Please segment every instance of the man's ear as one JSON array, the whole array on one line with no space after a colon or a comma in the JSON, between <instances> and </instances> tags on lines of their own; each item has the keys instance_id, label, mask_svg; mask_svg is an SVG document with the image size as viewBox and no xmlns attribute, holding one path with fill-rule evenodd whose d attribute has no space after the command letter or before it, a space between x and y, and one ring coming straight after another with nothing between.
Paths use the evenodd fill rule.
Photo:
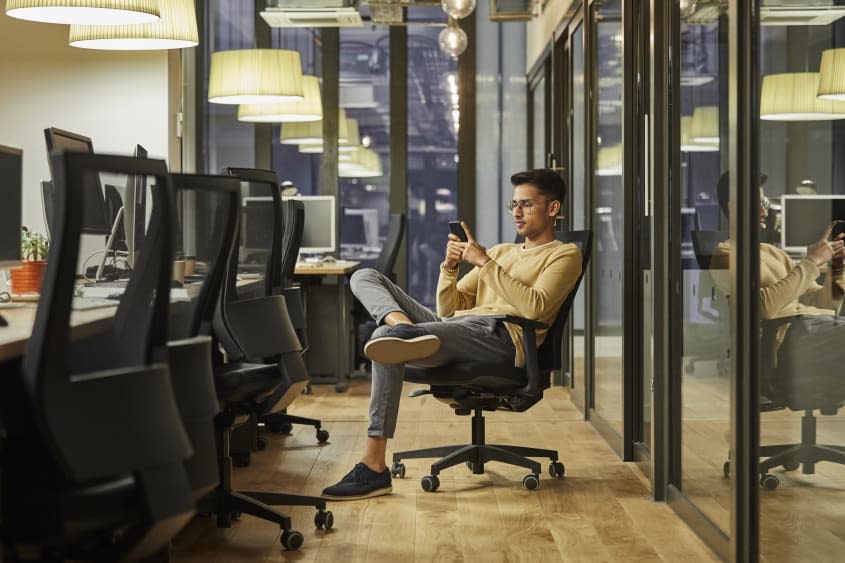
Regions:
<instances>
[{"instance_id":1,"label":"man's ear","mask_svg":"<svg viewBox=\"0 0 845 563\"><path fill-rule=\"evenodd\" d=\"M552 205L549 206L549 216L553 217L557 217L558 216L560 211L561 205L560 201L556 200L552 200Z\"/></svg>"}]
</instances>

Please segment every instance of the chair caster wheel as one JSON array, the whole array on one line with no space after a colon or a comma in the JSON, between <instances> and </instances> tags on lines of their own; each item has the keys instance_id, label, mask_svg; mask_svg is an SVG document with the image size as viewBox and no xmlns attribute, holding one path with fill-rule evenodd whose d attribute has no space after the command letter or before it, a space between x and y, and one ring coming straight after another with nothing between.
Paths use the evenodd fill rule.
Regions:
<instances>
[{"instance_id":1,"label":"chair caster wheel","mask_svg":"<svg viewBox=\"0 0 845 563\"><path fill-rule=\"evenodd\" d=\"M337 393L341 393L346 391L348 387L348 382L346 378L343 378L343 379L335 384L335 392Z\"/></svg>"},{"instance_id":2,"label":"chair caster wheel","mask_svg":"<svg viewBox=\"0 0 845 563\"><path fill-rule=\"evenodd\" d=\"M549 466L549 473L551 477L559 479L563 478L565 471L565 467L561 462L557 461L553 461Z\"/></svg>"},{"instance_id":3,"label":"chair caster wheel","mask_svg":"<svg viewBox=\"0 0 845 563\"><path fill-rule=\"evenodd\" d=\"M313 390L310 383L303 388L302 393L302 394L306 395L310 395L311 394Z\"/></svg>"},{"instance_id":4,"label":"chair caster wheel","mask_svg":"<svg viewBox=\"0 0 845 563\"><path fill-rule=\"evenodd\" d=\"M774 475L766 473L760 477L760 484L764 489L769 490L775 490L779 485L779 479Z\"/></svg>"},{"instance_id":5,"label":"chair caster wheel","mask_svg":"<svg viewBox=\"0 0 845 563\"><path fill-rule=\"evenodd\" d=\"M723 475L726 479L730 478L731 467L730 462L729 460L724 462L723 467Z\"/></svg>"},{"instance_id":6,"label":"chair caster wheel","mask_svg":"<svg viewBox=\"0 0 845 563\"><path fill-rule=\"evenodd\" d=\"M475 469L474 462L470 461L466 461L466 466L470 471L474 473Z\"/></svg>"},{"instance_id":7,"label":"chair caster wheel","mask_svg":"<svg viewBox=\"0 0 845 563\"><path fill-rule=\"evenodd\" d=\"M539 486L539 476L534 474L529 474L524 477L523 481L523 485L526 489L531 490L536 490Z\"/></svg>"},{"instance_id":8,"label":"chair caster wheel","mask_svg":"<svg viewBox=\"0 0 845 563\"><path fill-rule=\"evenodd\" d=\"M800 463L791 463L787 464L784 464L783 467L786 471L795 471L799 469L800 467Z\"/></svg>"},{"instance_id":9,"label":"chair caster wheel","mask_svg":"<svg viewBox=\"0 0 845 563\"><path fill-rule=\"evenodd\" d=\"M275 433L282 434L289 434L292 432L293 426L290 422L272 422L269 426L271 431Z\"/></svg>"},{"instance_id":10,"label":"chair caster wheel","mask_svg":"<svg viewBox=\"0 0 845 563\"><path fill-rule=\"evenodd\" d=\"M316 438L320 444L328 442L329 436L330 436L328 431L323 429L318 429L316 432Z\"/></svg>"},{"instance_id":11,"label":"chair caster wheel","mask_svg":"<svg viewBox=\"0 0 845 563\"><path fill-rule=\"evenodd\" d=\"M439 478L435 475L431 475L421 478L421 485L422 489L426 492L433 492L437 490L440 485Z\"/></svg>"},{"instance_id":12,"label":"chair caster wheel","mask_svg":"<svg viewBox=\"0 0 845 563\"><path fill-rule=\"evenodd\" d=\"M268 440L264 437L259 437L256 442L256 447L258 451L263 451L267 448L268 444Z\"/></svg>"},{"instance_id":13,"label":"chair caster wheel","mask_svg":"<svg viewBox=\"0 0 845 563\"><path fill-rule=\"evenodd\" d=\"M232 464L236 467L248 467L251 462L251 458L249 453L240 453L231 455L232 460Z\"/></svg>"},{"instance_id":14,"label":"chair caster wheel","mask_svg":"<svg viewBox=\"0 0 845 563\"><path fill-rule=\"evenodd\" d=\"M285 530L282 534L280 540L281 543L284 548L291 551L296 551L301 547L304 541L304 536L300 532L291 530Z\"/></svg>"},{"instance_id":15,"label":"chair caster wheel","mask_svg":"<svg viewBox=\"0 0 845 563\"><path fill-rule=\"evenodd\" d=\"M333 513L330 511L320 510L315 514L314 523L316 528L330 530L333 526L334 519L333 518Z\"/></svg>"},{"instance_id":16,"label":"chair caster wheel","mask_svg":"<svg viewBox=\"0 0 845 563\"><path fill-rule=\"evenodd\" d=\"M391 467L391 476L395 478L404 478L406 473L406 469L404 464L399 462L394 462Z\"/></svg>"}]
</instances>

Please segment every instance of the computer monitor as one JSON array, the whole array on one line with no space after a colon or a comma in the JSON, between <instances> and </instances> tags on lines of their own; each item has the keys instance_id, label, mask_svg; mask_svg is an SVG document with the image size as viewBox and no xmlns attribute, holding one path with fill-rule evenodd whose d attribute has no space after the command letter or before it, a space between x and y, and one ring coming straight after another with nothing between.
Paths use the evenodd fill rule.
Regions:
<instances>
[{"instance_id":1,"label":"computer monitor","mask_svg":"<svg viewBox=\"0 0 845 563\"><path fill-rule=\"evenodd\" d=\"M845 195L806 195L789 194L781 196L781 246L786 252L799 253L806 252L806 247L820 239L830 222L834 220L845 220Z\"/></svg>"},{"instance_id":2,"label":"computer monitor","mask_svg":"<svg viewBox=\"0 0 845 563\"><path fill-rule=\"evenodd\" d=\"M20 265L22 210L22 150L0 145L0 199L3 203L0 207L0 268L4 269Z\"/></svg>"},{"instance_id":3,"label":"computer monitor","mask_svg":"<svg viewBox=\"0 0 845 563\"><path fill-rule=\"evenodd\" d=\"M123 224L128 255L127 262L130 268L134 268L136 253L140 248L145 234L146 218L147 177L142 175L128 175L123 200L124 211L123 216ZM148 158L148 152L142 145L136 145L134 153L135 158Z\"/></svg>"},{"instance_id":4,"label":"computer monitor","mask_svg":"<svg viewBox=\"0 0 845 563\"><path fill-rule=\"evenodd\" d=\"M350 245L363 246L367 245L366 229L363 215L359 214L352 214L348 212L350 210L344 210L341 222L341 237L342 245Z\"/></svg>"},{"instance_id":5,"label":"computer monitor","mask_svg":"<svg viewBox=\"0 0 845 563\"><path fill-rule=\"evenodd\" d=\"M302 242L299 253L308 254L330 253L336 251L336 201L334 196L295 196L295 197L282 197L283 201L290 199L303 202L305 214Z\"/></svg>"},{"instance_id":6,"label":"computer monitor","mask_svg":"<svg viewBox=\"0 0 845 563\"><path fill-rule=\"evenodd\" d=\"M342 229L342 234L344 242L354 244L358 242L350 240L344 230L344 227L351 218L356 217L360 217L360 223L363 228L363 239L360 244L371 247L379 247L379 229L378 210L374 208L348 208L344 210Z\"/></svg>"},{"instance_id":7,"label":"computer monitor","mask_svg":"<svg viewBox=\"0 0 845 563\"><path fill-rule=\"evenodd\" d=\"M109 235L111 231L111 226L107 220L103 190L98 174L95 182L85 184L88 190L83 196L83 217L82 234ZM44 132L52 178L56 178L52 166L52 160L50 156L53 150L61 150L71 152L82 152L93 153L93 149L91 139L82 135L54 128L46 128Z\"/></svg>"}]
</instances>

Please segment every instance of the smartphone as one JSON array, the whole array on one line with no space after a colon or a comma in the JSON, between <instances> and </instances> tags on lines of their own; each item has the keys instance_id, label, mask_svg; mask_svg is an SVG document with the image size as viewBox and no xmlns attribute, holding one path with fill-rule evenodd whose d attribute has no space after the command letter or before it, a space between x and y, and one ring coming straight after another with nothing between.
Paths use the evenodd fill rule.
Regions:
<instances>
[{"instance_id":1,"label":"smartphone","mask_svg":"<svg viewBox=\"0 0 845 563\"><path fill-rule=\"evenodd\" d=\"M452 234L456 235L462 242L467 242L467 238L466 233L463 228L460 221L450 221L449 224L449 228Z\"/></svg>"},{"instance_id":2,"label":"smartphone","mask_svg":"<svg viewBox=\"0 0 845 563\"><path fill-rule=\"evenodd\" d=\"M838 235L845 232L845 221L840 220L836 220L834 225L831 231L829 240L834 241Z\"/></svg>"}]
</instances>

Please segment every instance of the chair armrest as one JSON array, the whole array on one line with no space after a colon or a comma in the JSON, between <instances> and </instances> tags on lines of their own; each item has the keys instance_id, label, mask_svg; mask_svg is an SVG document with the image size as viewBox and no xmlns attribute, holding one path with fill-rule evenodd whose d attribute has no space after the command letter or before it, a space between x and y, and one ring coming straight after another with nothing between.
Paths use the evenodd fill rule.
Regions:
<instances>
[{"instance_id":1,"label":"chair armrest","mask_svg":"<svg viewBox=\"0 0 845 563\"><path fill-rule=\"evenodd\" d=\"M550 327L544 323L534 320L524 318L512 315L502 314L488 315L497 320L513 324L517 324L523 328L540 329L546 329Z\"/></svg>"},{"instance_id":2,"label":"chair armrest","mask_svg":"<svg viewBox=\"0 0 845 563\"><path fill-rule=\"evenodd\" d=\"M530 397L535 397L542 394L542 387L540 374L538 353L536 341L536 329L547 329L549 326L541 322L516 316L504 314L489 315L495 319L500 321L520 325L523 329L523 343L525 362L525 368L528 381L525 387L516 392L519 396Z\"/></svg>"}]
</instances>

